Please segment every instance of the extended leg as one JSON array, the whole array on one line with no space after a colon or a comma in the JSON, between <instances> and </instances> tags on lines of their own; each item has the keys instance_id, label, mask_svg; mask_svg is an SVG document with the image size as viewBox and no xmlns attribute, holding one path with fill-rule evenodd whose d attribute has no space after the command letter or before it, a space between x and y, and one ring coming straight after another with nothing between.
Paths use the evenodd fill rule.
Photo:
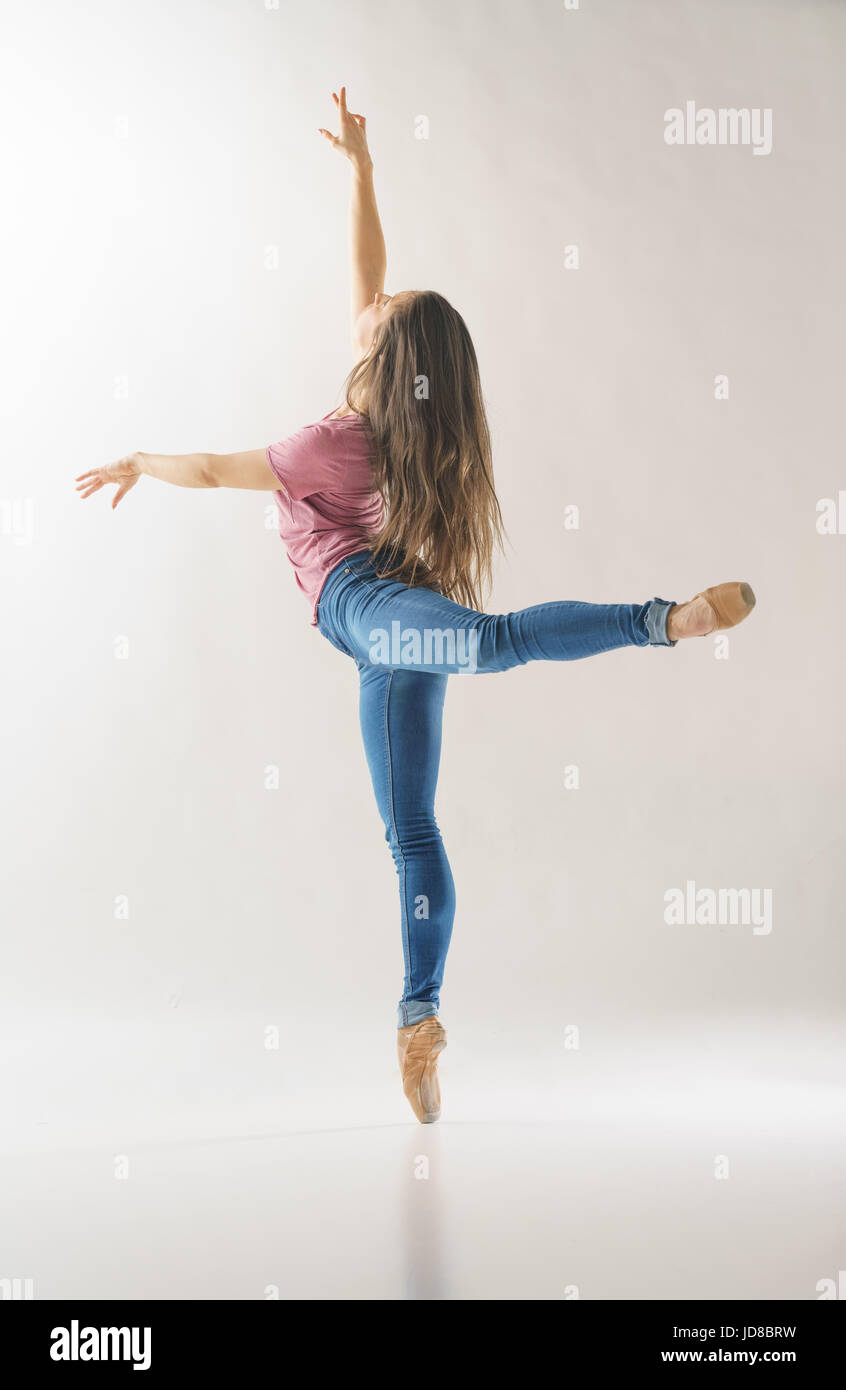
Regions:
<instances>
[{"instance_id":1,"label":"extended leg","mask_svg":"<svg viewBox=\"0 0 846 1390\"><path fill-rule=\"evenodd\" d=\"M654 599L641 604L594 604L572 601L551 602L506 614L486 614L468 609L427 588L410 588L397 581L366 576L345 594L340 613L345 640L358 661L384 668L415 670L439 674L504 671L532 660L569 661L627 646L672 645L665 630L670 601Z\"/></svg>"}]
</instances>

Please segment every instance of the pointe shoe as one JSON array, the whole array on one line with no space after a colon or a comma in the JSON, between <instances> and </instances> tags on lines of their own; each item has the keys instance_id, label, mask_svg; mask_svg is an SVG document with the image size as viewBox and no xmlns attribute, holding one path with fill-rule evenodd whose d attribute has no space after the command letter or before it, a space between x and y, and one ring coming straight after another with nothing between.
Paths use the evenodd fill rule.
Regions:
<instances>
[{"instance_id":1,"label":"pointe shoe","mask_svg":"<svg viewBox=\"0 0 846 1390\"><path fill-rule=\"evenodd\" d=\"M754 608L756 601L754 593L747 582L733 581L713 586L699 593L689 602L671 609L668 619L668 636L672 625L674 636L671 640L692 636L706 636L716 631L732 628L744 620Z\"/></svg>"},{"instance_id":2,"label":"pointe shoe","mask_svg":"<svg viewBox=\"0 0 846 1390\"><path fill-rule=\"evenodd\" d=\"M399 1028L397 1035L398 1057L404 1092L418 1120L424 1124L436 1122L440 1117L441 1101L437 1071L438 1057L448 1043L446 1031L437 1016L429 1016L418 1023Z\"/></svg>"}]
</instances>

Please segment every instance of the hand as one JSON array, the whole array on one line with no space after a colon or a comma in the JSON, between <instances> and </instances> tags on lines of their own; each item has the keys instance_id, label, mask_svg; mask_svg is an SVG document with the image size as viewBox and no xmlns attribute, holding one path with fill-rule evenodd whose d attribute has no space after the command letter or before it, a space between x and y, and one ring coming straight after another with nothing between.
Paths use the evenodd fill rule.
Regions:
<instances>
[{"instance_id":1,"label":"hand","mask_svg":"<svg viewBox=\"0 0 846 1390\"><path fill-rule=\"evenodd\" d=\"M77 490L83 499L87 498L107 484L115 484L118 488L111 505L113 510L126 494L136 483L141 473L138 453L126 456L114 463L85 473L77 478Z\"/></svg>"},{"instance_id":2,"label":"hand","mask_svg":"<svg viewBox=\"0 0 846 1390\"><path fill-rule=\"evenodd\" d=\"M366 130L366 118L362 115L349 112L346 103L346 89L342 85L339 96L333 92L332 96L339 116L340 124L339 134L335 137L328 130L320 128L319 133L326 138L333 147L341 152L355 165L366 167L372 163L367 143Z\"/></svg>"}]
</instances>

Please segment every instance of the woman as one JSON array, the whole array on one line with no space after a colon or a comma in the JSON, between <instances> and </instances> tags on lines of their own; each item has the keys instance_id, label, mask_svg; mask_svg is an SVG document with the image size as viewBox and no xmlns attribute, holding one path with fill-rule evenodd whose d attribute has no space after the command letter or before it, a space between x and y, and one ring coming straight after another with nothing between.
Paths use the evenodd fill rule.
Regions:
<instances>
[{"instance_id":1,"label":"woman","mask_svg":"<svg viewBox=\"0 0 846 1390\"><path fill-rule=\"evenodd\" d=\"M501 616L480 611L495 545L501 542L501 518L492 478L490 442L475 352L463 319L442 297L430 291L384 295L386 253L376 204L364 116L348 112L344 87L335 100L340 134L319 133L351 162L351 305L356 364L347 380L344 406L278 444L233 455L154 456L140 452L80 476L77 490L86 498L109 482L117 485L113 508L143 474L180 486L267 489L276 494L280 528L296 578L312 607L312 622L331 643L356 663L360 678L360 716L367 761L399 880L405 977L398 1013L398 1055L405 1094L420 1122L433 1122L441 1113L436 1061L447 1040L437 1010L455 908L453 878L434 815L444 698L450 674L503 671L532 660L571 660L626 646L675 645L677 641L734 626L749 614L756 600L747 583L721 583L681 605L657 598L641 604L600 605L556 601Z\"/></svg>"}]
</instances>

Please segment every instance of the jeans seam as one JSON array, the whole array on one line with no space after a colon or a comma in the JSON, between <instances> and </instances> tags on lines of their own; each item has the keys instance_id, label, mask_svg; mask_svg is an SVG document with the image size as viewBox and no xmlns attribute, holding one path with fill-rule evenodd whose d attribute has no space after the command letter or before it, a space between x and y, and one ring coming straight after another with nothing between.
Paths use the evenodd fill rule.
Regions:
<instances>
[{"instance_id":1,"label":"jeans seam","mask_svg":"<svg viewBox=\"0 0 846 1390\"><path fill-rule=\"evenodd\" d=\"M394 672L390 671L387 679L385 699L385 720L384 724L386 755L386 765L388 780L388 799L391 822L391 828L400 861L399 879L400 883L401 918L403 946L408 978L408 994L413 993L413 967L408 933L405 856L400 842L396 823L391 741L389 727L389 706Z\"/></svg>"}]
</instances>

